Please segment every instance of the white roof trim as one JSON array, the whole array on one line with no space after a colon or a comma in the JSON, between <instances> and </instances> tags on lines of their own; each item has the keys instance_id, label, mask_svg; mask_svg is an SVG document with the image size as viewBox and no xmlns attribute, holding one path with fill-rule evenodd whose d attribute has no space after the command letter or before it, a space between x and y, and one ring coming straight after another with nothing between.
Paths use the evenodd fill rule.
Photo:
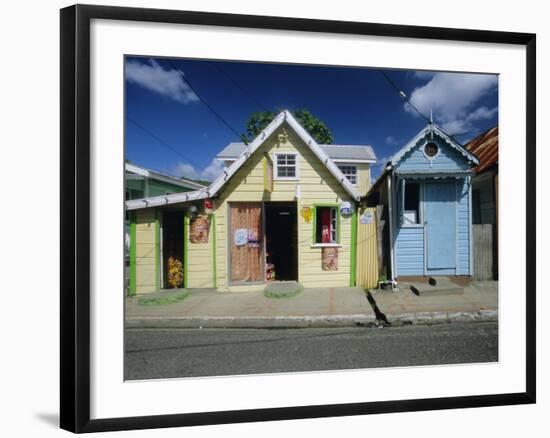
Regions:
<instances>
[{"instance_id":1,"label":"white roof trim","mask_svg":"<svg viewBox=\"0 0 550 438\"><path fill-rule=\"evenodd\" d=\"M359 164L363 163L368 164L374 164L378 161L374 160L368 159L349 159L341 158L339 159L333 159L331 160L335 163L347 163L354 164L359 163Z\"/></svg>"},{"instance_id":2,"label":"white roof trim","mask_svg":"<svg viewBox=\"0 0 550 438\"><path fill-rule=\"evenodd\" d=\"M356 188L343 174L336 165L307 132L286 109L274 118L272 122L256 137L233 163L225 169L223 173L206 189L191 192L126 201L126 206L128 210L133 210L143 208L166 205L185 202L212 197L216 195L225 184L269 137L286 121L293 130L304 142L328 169L331 173L344 188L348 194L356 200L360 200L360 195Z\"/></svg>"},{"instance_id":3,"label":"white roof trim","mask_svg":"<svg viewBox=\"0 0 550 438\"><path fill-rule=\"evenodd\" d=\"M287 110L283 111L286 116L285 118L287 122L299 136L329 170L336 179L337 179L347 192L350 195L356 200L360 200L360 195L356 188L343 174L338 167L321 148L309 134L295 119Z\"/></svg>"},{"instance_id":4,"label":"white roof trim","mask_svg":"<svg viewBox=\"0 0 550 438\"><path fill-rule=\"evenodd\" d=\"M126 201L126 206L127 210L134 210L167 205L179 203L183 203L207 198L210 197L208 187L200 190L180 193L168 195L164 195Z\"/></svg>"},{"instance_id":5,"label":"white roof trim","mask_svg":"<svg viewBox=\"0 0 550 438\"><path fill-rule=\"evenodd\" d=\"M359 199L359 194L357 190L342 173L336 165L320 147L304 128L296 121L289 111L284 110L266 127L231 165L210 186L211 196L213 196L222 188L226 181L230 179L246 161L265 141L272 134L286 121L295 132L314 153L354 199Z\"/></svg>"},{"instance_id":6,"label":"white roof trim","mask_svg":"<svg viewBox=\"0 0 550 438\"><path fill-rule=\"evenodd\" d=\"M132 173L145 177L150 178L154 178L158 180L183 187L197 190L202 188L206 186L199 183L191 181L186 179L173 177L168 175L163 174L159 172L151 170L129 163L125 163L125 170Z\"/></svg>"},{"instance_id":7,"label":"white roof trim","mask_svg":"<svg viewBox=\"0 0 550 438\"><path fill-rule=\"evenodd\" d=\"M478 158L451 138L435 124L429 124L424 128L406 145L393 156L391 161L392 165L396 166L406 153L407 153L416 145L418 141L428 133L432 132L440 137L453 148L459 152L465 157L477 165L479 162Z\"/></svg>"}]
</instances>

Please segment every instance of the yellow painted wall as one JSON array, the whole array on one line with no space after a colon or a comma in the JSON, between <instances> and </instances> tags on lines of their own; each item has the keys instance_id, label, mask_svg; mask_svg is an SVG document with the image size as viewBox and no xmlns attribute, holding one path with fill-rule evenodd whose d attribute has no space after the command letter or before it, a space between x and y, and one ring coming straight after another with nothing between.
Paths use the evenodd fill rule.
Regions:
<instances>
[{"instance_id":1,"label":"yellow painted wall","mask_svg":"<svg viewBox=\"0 0 550 438\"><path fill-rule=\"evenodd\" d=\"M314 208L315 204L339 204L343 201L354 202L328 170L302 141L289 128L286 142L279 142L280 127L241 168L222 189L214 207L215 224L210 220L209 242L205 244L193 244L189 242L189 226L187 226L185 240L187 260L187 288L207 288L216 287L221 291L237 291L258 290L261 285L229 285L228 230L228 206L230 202L297 201L298 215L298 239L299 281L306 287L344 287L350 284L352 217L340 217L339 271L323 271L321 267L321 248L313 246L313 219L308 224L301 214L302 207ZM136 210L137 294L155 291L155 209ZM272 193L264 191L264 171L263 160L266 153L270 155L276 152L298 152L299 180L274 180ZM358 216L358 236L356 281L358 285L369 287L377 270L376 246L372 239L373 227L359 225L359 211ZM358 164L358 187L361 193L365 193L370 185L370 168L368 164ZM300 187L300 200L295 198L298 183ZM216 241L215 261L216 265L214 274L214 241Z\"/></svg>"},{"instance_id":2,"label":"yellow painted wall","mask_svg":"<svg viewBox=\"0 0 550 438\"><path fill-rule=\"evenodd\" d=\"M187 277L188 283L185 287L194 288L210 288L214 287L213 267L213 242L214 238L213 223L211 219L209 222L209 236L208 243L191 243L189 239L189 226L186 227L186 233L185 240L187 247L186 255L187 257L187 266L188 272Z\"/></svg>"},{"instance_id":3,"label":"yellow painted wall","mask_svg":"<svg viewBox=\"0 0 550 438\"><path fill-rule=\"evenodd\" d=\"M372 208L366 209L360 208L358 212L357 228L357 261L356 282L358 287L367 288L373 288L377 286L378 282L377 228L376 215L376 209ZM372 224L361 224L360 218L365 211L369 211L372 216Z\"/></svg>"},{"instance_id":4,"label":"yellow painted wall","mask_svg":"<svg viewBox=\"0 0 550 438\"><path fill-rule=\"evenodd\" d=\"M313 208L314 204L323 203L339 204L343 201L353 201L344 189L301 139L288 129L288 140L284 143L278 141L278 135L282 132L280 127L239 170L224 187L216 201L215 210L217 226L217 285L220 290L238 291L258 289L259 285L228 285L228 203L242 201L255 202L268 201L295 201L296 185L300 185L301 196L298 202L298 237L299 281L306 287L337 287L349 285L350 271L351 217L340 217L340 232L339 267L338 271L322 271L321 266L321 248L313 247L313 221L307 224L300 213L302 207L307 206ZM262 161L265 153L272 154L276 152L298 152L299 180L274 180L272 194L264 190L264 169Z\"/></svg>"},{"instance_id":5,"label":"yellow painted wall","mask_svg":"<svg viewBox=\"0 0 550 438\"><path fill-rule=\"evenodd\" d=\"M155 238L155 209L135 210L136 220L136 294L152 292L156 289L156 277Z\"/></svg>"},{"instance_id":6,"label":"yellow painted wall","mask_svg":"<svg viewBox=\"0 0 550 438\"><path fill-rule=\"evenodd\" d=\"M371 183L371 179L370 164L366 163L357 163L358 182L357 187L359 192L363 197L367 192L370 187Z\"/></svg>"}]
</instances>

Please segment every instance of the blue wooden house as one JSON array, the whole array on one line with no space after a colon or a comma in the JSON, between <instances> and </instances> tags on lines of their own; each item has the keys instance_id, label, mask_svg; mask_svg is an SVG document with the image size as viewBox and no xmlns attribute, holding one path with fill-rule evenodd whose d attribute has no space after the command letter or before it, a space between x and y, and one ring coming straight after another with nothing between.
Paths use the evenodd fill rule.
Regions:
<instances>
[{"instance_id":1,"label":"blue wooden house","mask_svg":"<svg viewBox=\"0 0 550 438\"><path fill-rule=\"evenodd\" d=\"M393 157L366 196L367 205L378 207L379 243L383 250L379 252L380 276L392 280L416 277L449 276L472 276L472 216L471 183L474 168L479 162L475 156L431 122Z\"/></svg>"}]
</instances>

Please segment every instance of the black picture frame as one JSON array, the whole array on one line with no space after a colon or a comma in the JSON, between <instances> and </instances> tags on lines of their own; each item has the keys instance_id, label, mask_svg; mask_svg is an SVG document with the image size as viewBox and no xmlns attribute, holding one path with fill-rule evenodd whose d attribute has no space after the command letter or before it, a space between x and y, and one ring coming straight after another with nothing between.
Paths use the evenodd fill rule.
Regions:
<instances>
[{"instance_id":1,"label":"black picture frame","mask_svg":"<svg viewBox=\"0 0 550 438\"><path fill-rule=\"evenodd\" d=\"M536 218L536 34L520 33L321 20L286 17L275 17L104 6L75 5L61 10L60 29L61 149L60 154L61 176L61 219L60 362L60 427L76 433L230 423L359 415L535 403L536 399ZM260 409L117 418L90 419L90 167L90 23L92 19L121 20L283 30L429 39L452 41L514 44L526 46L526 143L527 147L526 192L526 392L405 400Z\"/></svg>"}]
</instances>

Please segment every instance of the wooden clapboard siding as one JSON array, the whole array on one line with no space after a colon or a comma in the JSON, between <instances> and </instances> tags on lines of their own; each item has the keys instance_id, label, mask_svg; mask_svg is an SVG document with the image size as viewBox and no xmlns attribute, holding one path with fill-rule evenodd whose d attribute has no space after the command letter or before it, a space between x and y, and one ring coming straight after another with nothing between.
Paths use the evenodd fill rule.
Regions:
<instances>
[{"instance_id":1,"label":"wooden clapboard siding","mask_svg":"<svg viewBox=\"0 0 550 438\"><path fill-rule=\"evenodd\" d=\"M156 252L157 249L155 237L156 230L155 221L155 209L135 210L135 236L136 240L135 245L135 249L136 257L135 261L136 265L136 293L139 294L156 291L157 270L158 256Z\"/></svg>"},{"instance_id":2,"label":"wooden clapboard siding","mask_svg":"<svg viewBox=\"0 0 550 438\"><path fill-rule=\"evenodd\" d=\"M349 285L351 265L351 217L340 217L340 230L339 267L338 271L323 271L321 267L321 248L313 246L313 221L307 224L301 214L301 207L313 208L315 204L329 203L339 204L343 201L353 201L341 185L303 142L289 129L287 143L278 143L279 129L256 151L223 188L216 203L215 213L217 226L216 271L218 289L234 291L257 290L258 284L244 285L230 285L228 281L228 239L228 202L295 201L296 185L299 184L301 195L298 201L298 263L299 281L306 287L336 287ZM298 153L299 180L273 180L273 192L264 191L264 173L263 158L265 153L271 155L275 153Z\"/></svg>"},{"instance_id":3,"label":"wooden clapboard siding","mask_svg":"<svg viewBox=\"0 0 550 438\"><path fill-rule=\"evenodd\" d=\"M357 227L357 244L356 267L357 265L356 280L357 286L364 288L372 288L377 286L379 277L378 255L376 209L370 208L368 209L362 209L358 212ZM367 211L369 211L373 219L371 224L360 224L360 216Z\"/></svg>"},{"instance_id":4,"label":"wooden clapboard siding","mask_svg":"<svg viewBox=\"0 0 550 438\"><path fill-rule=\"evenodd\" d=\"M424 275L424 227L401 227L398 231L395 248L396 268L398 276L413 276Z\"/></svg>"},{"instance_id":5,"label":"wooden clapboard siding","mask_svg":"<svg viewBox=\"0 0 550 438\"><path fill-rule=\"evenodd\" d=\"M396 276L439 275L471 275L471 232L472 214L470 207L471 186L469 176L453 177L458 172L471 169L472 163L462 154L450 145L438 135L431 136L428 132L399 160L394 170L398 176L394 189L395 197L394 221L395 233L394 255ZM435 241L444 246L445 242L438 240L429 241L430 233L421 225L430 221L425 215L438 213L427 208L429 200L424 197L435 196L426 190L426 185L439 183L455 183L456 190L445 201L454 203L455 218L455 230L453 234L455 238L454 253L449 254L453 259L453 267L442 269L428 269L425 262L429 251L426 247L427 241L432 245ZM417 179L413 179L420 184L420 224L416 226L405 226L401 224L402 215L401 208L401 190L399 180L400 173L405 180L405 185L413 173ZM423 148L426 143L434 141L439 147L438 154L430 160L423 154ZM431 177L434 172L449 173L452 175L444 179ZM447 245L452 252L453 245Z\"/></svg>"},{"instance_id":6,"label":"wooden clapboard siding","mask_svg":"<svg viewBox=\"0 0 550 438\"><path fill-rule=\"evenodd\" d=\"M470 184L464 179L459 179L457 183L457 239L456 249L457 253L457 275L470 275L470 225L471 221L469 207L470 201L469 196Z\"/></svg>"},{"instance_id":7,"label":"wooden clapboard siding","mask_svg":"<svg viewBox=\"0 0 550 438\"><path fill-rule=\"evenodd\" d=\"M461 170L466 170L470 169L470 164L461 153L446 143L446 141L435 135L432 140L426 135L407 153L403 156L398 165L399 171L427 171L431 172L436 171ZM435 159L430 162L423 153L422 148L428 142L433 142L437 144L439 148L439 152Z\"/></svg>"},{"instance_id":8,"label":"wooden clapboard siding","mask_svg":"<svg viewBox=\"0 0 550 438\"><path fill-rule=\"evenodd\" d=\"M189 237L190 227L186 227L185 244L188 247L185 253L187 257L187 284L185 286L188 288L210 288L214 287L213 268L213 243L214 239L212 234L214 233L212 221L209 219L209 237L207 243L191 243Z\"/></svg>"},{"instance_id":9,"label":"wooden clapboard siding","mask_svg":"<svg viewBox=\"0 0 550 438\"><path fill-rule=\"evenodd\" d=\"M473 277L477 280L489 280L494 278L494 262L495 258L494 247L494 234L493 229L494 225L490 224L475 224L473 227L473 244L474 270Z\"/></svg>"}]
</instances>

